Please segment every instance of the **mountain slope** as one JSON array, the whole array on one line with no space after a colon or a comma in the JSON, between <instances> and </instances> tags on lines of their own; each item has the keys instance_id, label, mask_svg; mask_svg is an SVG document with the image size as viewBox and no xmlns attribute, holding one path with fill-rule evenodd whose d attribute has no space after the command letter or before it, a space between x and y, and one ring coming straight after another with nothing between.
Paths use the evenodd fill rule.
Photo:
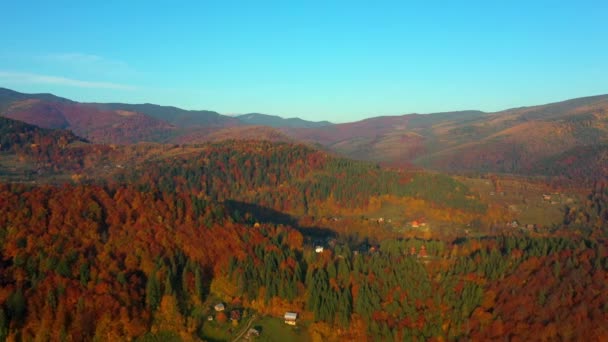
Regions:
<instances>
[{"instance_id":1,"label":"mountain slope","mask_svg":"<svg viewBox=\"0 0 608 342\"><path fill-rule=\"evenodd\" d=\"M492 113L469 111L420 115L414 114L390 117L376 117L352 123L339 124L327 127L303 129L283 129L287 134L295 139L316 142L352 158L375 161L395 165L415 164L428 168L452 172L495 172L529 174L536 174L554 166L541 163L552 163L556 157L578 148L598 146L608 144L608 94L571 100L539 106L518 108ZM580 171L570 170L573 175Z\"/></svg>"},{"instance_id":2,"label":"mountain slope","mask_svg":"<svg viewBox=\"0 0 608 342\"><path fill-rule=\"evenodd\" d=\"M608 96L596 96L540 106L515 109L491 114L484 118L468 122L433 128L434 137L429 134L426 145L431 147L426 155L420 156L414 161L425 166L444 170L459 171L485 171L515 173L533 173L536 164L541 160L556 156L575 148L605 144L608 140Z\"/></svg>"},{"instance_id":3,"label":"mountain slope","mask_svg":"<svg viewBox=\"0 0 608 342\"><path fill-rule=\"evenodd\" d=\"M175 128L167 123L139 113L119 110L115 111L101 110L94 106L79 103L46 101L38 99L26 99L13 102L1 113L6 117L36 125L45 128L55 129L59 128L72 130L76 134L97 143L132 143L140 141L157 141L166 138Z\"/></svg>"},{"instance_id":4,"label":"mountain slope","mask_svg":"<svg viewBox=\"0 0 608 342\"><path fill-rule=\"evenodd\" d=\"M317 122L309 121L298 118L283 118L279 116L256 113L250 113L237 116L238 119L243 123L249 125L257 125L273 127L278 128L282 127L301 128L308 128L328 126L333 125L328 121L323 121Z\"/></svg>"},{"instance_id":5,"label":"mountain slope","mask_svg":"<svg viewBox=\"0 0 608 342\"><path fill-rule=\"evenodd\" d=\"M13 120L8 118L0 117L0 151L4 151L15 152L26 149L31 149L33 145L37 149L46 149L58 147L61 148L72 142L84 140L76 136L71 131L45 129L19 121Z\"/></svg>"},{"instance_id":6,"label":"mountain slope","mask_svg":"<svg viewBox=\"0 0 608 342\"><path fill-rule=\"evenodd\" d=\"M309 142L351 158L400 166L413 164L427 168L451 172L491 172L540 175L549 170L556 170L558 160L580 149L589 161L589 152L598 151L594 147L608 145L608 95L593 96L543 105L510 109L493 113L470 111L374 117L356 122L337 124L283 118L261 114L248 114L238 117L229 117L210 111L189 111L178 108L148 104L82 104L48 94L24 94L0 88L0 115L48 128L69 129L92 142L109 143L161 142L186 143L239 139ZM582 174L577 163L565 163L567 174Z\"/></svg>"},{"instance_id":7,"label":"mountain slope","mask_svg":"<svg viewBox=\"0 0 608 342\"><path fill-rule=\"evenodd\" d=\"M432 127L440 127L458 122L464 122L485 116L485 113L478 111L463 111L422 115L420 114L411 114L399 116L385 116L370 118L356 122L340 124L320 128L302 129L284 129L286 133L298 140L309 141L321 144L337 152L356 159L369 160L383 162L389 162L395 164L408 163L417 156L425 153L427 147L424 143L435 133L431 132Z\"/></svg>"},{"instance_id":8,"label":"mountain slope","mask_svg":"<svg viewBox=\"0 0 608 342\"><path fill-rule=\"evenodd\" d=\"M26 94L17 92L10 89L0 87L0 112L3 112L12 103L16 101L20 101L30 99L34 99L44 101L49 101L63 103L75 103L73 101L50 94Z\"/></svg>"},{"instance_id":9,"label":"mountain slope","mask_svg":"<svg viewBox=\"0 0 608 342\"><path fill-rule=\"evenodd\" d=\"M223 115L213 111L201 110L186 110L170 106L162 106L148 103L144 104L102 103L94 103L93 105L106 110L122 110L146 114L157 119L168 122L178 127L184 128L194 126L208 126L221 127L238 125L240 123L234 118Z\"/></svg>"}]
</instances>

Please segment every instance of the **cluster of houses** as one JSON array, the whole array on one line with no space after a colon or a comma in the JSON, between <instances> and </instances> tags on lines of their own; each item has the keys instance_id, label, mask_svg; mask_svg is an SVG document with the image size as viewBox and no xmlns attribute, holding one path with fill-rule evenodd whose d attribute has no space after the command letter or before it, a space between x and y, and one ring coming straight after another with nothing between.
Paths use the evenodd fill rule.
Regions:
<instances>
[{"instance_id":1,"label":"cluster of houses","mask_svg":"<svg viewBox=\"0 0 608 342\"><path fill-rule=\"evenodd\" d=\"M284 315L284 323L290 325L294 326L297 324L298 316L298 312L286 312ZM236 309L235 309L230 311L229 318L233 324L238 324L241 318L241 311ZM256 329L251 327L246 334L246 338L257 337L261 333ZM220 302L214 305L213 309L218 313L226 311L226 307L225 304ZM208 316L208 321L212 321L214 320L213 316Z\"/></svg>"},{"instance_id":2,"label":"cluster of houses","mask_svg":"<svg viewBox=\"0 0 608 342\"><path fill-rule=\"evenodd\" d=\"M378 218L370 218L370 220L375 222L379 224L390 223L392 223L392 219L388 218L388 219L383 218L385 217L382 217Z\"/></svg>"},{"instance_id":3,"label":"cluster of houses","mask_svg":"<svg viewBox=\"0 0 608 342\"><path fill-rule=\"evenodd\" d=\"M541 226L535 223L529 223L523 224L516 220L512 220L514 221L509 221L504 223L503 227L507 229L518 229L522 231L528 231L540 232L544 230L545 229ZM497 228L501 228L499 224Z\"/></svg>"},{"instance_id":4,"label":"cluster of houses","mask_svg":"<svg viewBox=\"0 0 608 342\"><path fill-rule=\"evenodd\" d=\"M234 309L229 312L229 317L230 321L234 324L238 324L241 318L241 311L237 309ZM226 310L226 305L220 302L213 306L216 313L223 312ZM213 321L214 317L211 315L207 317L208 321Z\"/></svg>"}]
</instances>

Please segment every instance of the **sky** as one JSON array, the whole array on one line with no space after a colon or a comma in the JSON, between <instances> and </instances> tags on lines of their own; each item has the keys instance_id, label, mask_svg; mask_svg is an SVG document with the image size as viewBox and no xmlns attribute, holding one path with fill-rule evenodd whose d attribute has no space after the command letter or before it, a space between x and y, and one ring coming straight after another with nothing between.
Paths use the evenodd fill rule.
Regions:
<instances>
[{"instance_id":1,"label":"sky","mask_svg":"<svg viewBox=\"0 0 608 342\"><path fill-rule=\"evenodd\" d=\"M0 86L28 93L49 93L83 102L153 103L191 109L213 110L226 114L257 112L304 119L346 122L374 116L473 109L492 111L608 93L608 1L328 1L195 1L191 2L145 1L24 1L3 2L0 42Z\"/></svg>"}]
</instances>

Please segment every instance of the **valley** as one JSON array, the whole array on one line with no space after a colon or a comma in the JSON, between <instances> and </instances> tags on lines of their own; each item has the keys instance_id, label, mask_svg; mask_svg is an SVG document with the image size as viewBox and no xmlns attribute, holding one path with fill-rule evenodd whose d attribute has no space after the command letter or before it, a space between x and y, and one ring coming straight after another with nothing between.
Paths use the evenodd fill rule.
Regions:
<instances>
[{"instance_id":1,"label":"valley","mask_svg":"<svg viewBox=\"0 0 608 342\"><path fill-rule=\"evenodd\" d=\"M0 337L9 339L76 340L238 340L248 336L256 340L485 340L508 336L513 339L602 339L608 336L605 280L608 274L608 189L601 161L580 166L574 161L603 158L603 98L495 114L468 112L377 118L350 124L327 124L316 128L250 126L216 115L197 129L160 121L161 106L154 116L138 112L149 107L91 104L75 104L67 99L41 106L51 96L36 95L35 102L21 94L17 100L36 104L2 104L11 114L0 119L0 230L1 255ZM516 134L530 125L522 117L586 115L589 101L595 102L591 124L597 136L571 139L562 133L559 145L551 137L523 139ZM42 108L57 110L65 120L40 121ZM499 146L510 146L513 138L524 146L503 155ZM75 128L90 115L107 122ZM285 324L282 317L291 311L298 315L294 326ZM43 125L38 126L8 118L16 117ZM570 149L587 151L570 156ZM554 146L547 151L541 141ZM191 112L195 117L211 113Z\"/></svg>"}]
</instances>

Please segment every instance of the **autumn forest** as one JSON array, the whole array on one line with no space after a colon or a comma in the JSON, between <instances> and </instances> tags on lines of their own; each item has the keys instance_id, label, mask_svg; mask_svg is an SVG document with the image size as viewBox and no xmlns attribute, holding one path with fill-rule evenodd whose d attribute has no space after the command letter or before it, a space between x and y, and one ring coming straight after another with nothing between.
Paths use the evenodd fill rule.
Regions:
<instances>
[{"instance_id":1,"label":"autumn forest","mask_svg":"<svg viewBox=\"0 0 608 342\"><path fill-rule=\"evenodd\" d=\"M538 141L529 142L522 153L497 149L492 157L476 145L469 154L443 156L435 140L424 146L405 137L400 142L415 147L416 158L387 162L389 151L380 160L364 157L378 146L364 146L356 158L353 145L336 147L322 138L334 134L326 127L289 128L271 135L239 137L244 127L232 120L222 128L228 138L196 140L184 127L127 135L142 126L137 121L125 126L106 118L107 130L76 136L71 130L0 117L0 341L207 341L260 340L343 341L560 340L604 341L608 339L608 186L605 176L604 145L573 145L541 158L544 164L532 164ZM0 107L14 116L28 109L32 119L45 99L25 101L19 97ZM443 116L436 122L412 121L413 128L428 131L445 124ZM51 99L48 106L62 107L68 121L76 109ZM123 110L95 105L95 113ZM585 160L594 160L593 171L580 165ZM589 109L604 122L605 110ZM376 133L384 140L396 132ZM302 136L321 136L315 143ZM483 167L468 164L478 162L483 154ZM133 140L111 141L119 135ZM294 323L286 314L297 313ZM238 134L228 135L233 124ZM94 105L78 104L87 111ZM352 134L362 133L357 125Z\"/></svg>"}]
</instances>

